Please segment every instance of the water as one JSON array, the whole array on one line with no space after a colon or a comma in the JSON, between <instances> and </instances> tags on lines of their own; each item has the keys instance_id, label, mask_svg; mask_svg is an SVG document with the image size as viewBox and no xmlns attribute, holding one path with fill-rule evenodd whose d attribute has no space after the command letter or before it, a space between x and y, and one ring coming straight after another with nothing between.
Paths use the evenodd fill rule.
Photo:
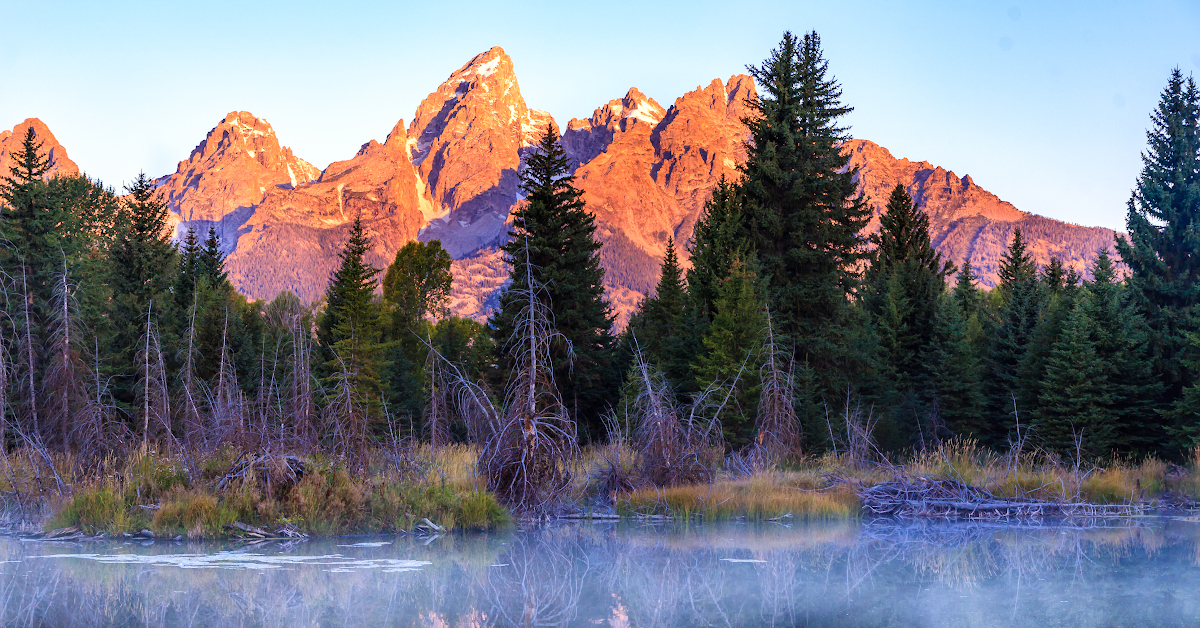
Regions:
<instances>
[{"instance_id":1,"label":"water","mask_svg":"<svg viewBox=\"0 0 1200 628\"><path fill-rule=\"evenodd\" d=\"M555 525L523 531L435 538L358 538L253 546L225 543L49 543L0 538L0 624L7 626L462 626L1200 626L1200 523L1179 518L1150 518L1085 526L940 523L910 525L887 521L778 525L639 526L631 523Z\"/></svg>"}]
</instances>

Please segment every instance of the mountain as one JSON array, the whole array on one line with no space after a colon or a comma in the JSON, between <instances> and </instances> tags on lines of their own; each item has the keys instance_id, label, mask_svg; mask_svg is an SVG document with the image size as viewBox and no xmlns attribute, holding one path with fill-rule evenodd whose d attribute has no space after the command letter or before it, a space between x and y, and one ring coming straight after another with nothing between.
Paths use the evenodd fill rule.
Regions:
<instances>
[{"instance_id":1,"label":"mountain","mask_svg":"<svg viewBox=\"0 0 1200 628\"><path fill-rule=\"evenodd\" d=\"M13 127L12 131L0 131L0 177L10 176L10 169L13 165L12 155L22 148L27 128L33 127L39 141L43 143L42 150L48 154L50 168L46 176L51 177L59 175L78 175L80 171L77 165L68 157L66 149L60 144L45 124L39 118L29 118Z\"/></svg>"},{"instance_id":2,"label":"mountain","mask_svg":"<svg viewBox=\"0 0 1200 628\"><path fill-rule=\"evenodd\" d=\"M929 216L933 244L942 255L960 265L968 258L982 285L993 287L999 282L999 264L1015 229L1020 229L1034 260L1043 266L1054 256L1088 276L1088 269L1101 248L1115 252L1115 231L1106 228L1077 226L1024 212L977 185L968 174L960 178L952 172L924 161L918 162L893 157L887 149L867 140L850 140L843 148L850 156L849 168L858 167L857 182L874 210L867 232L878 231L879 218L895 185L902 182L918 207Z\"/></svg>"},{"instance_id":3,"label":"mountain","mask_svg":"<svg viewBox=\"0 0 1200 628\"><path fill-rule=\"evenodd\" d=\"M528 107L521 94L511 58L498 46L474 57L455 71L420 103L409 126L399 119L383 142L367 141L353 157L319 171L281 145L269 123L246 112L228 113L175 171L159 180L179 233L217 227L228 255L227 266L234 285L250 298L270 298L287 289L308 301L321 297L353 219L360 217L375 246L366 259L381 269L407 241L439 239L455 260L452 312L481 319L497 305L498 293L507 284L507 271L497 247L506 239L511 211L523 199L518 180L523 157L548 126L559 127L550 114ZM596 219L601 261L606 270L606 295L622 323L656 283L667 238L674 237L683 256L702 207L721 177L736 179L749 134L741 121L751 113L747 100L756 97L752 77L736 75L695 88L665 107L635 88L595 109L590 118L569 120L562 132L563 147L572 164L575 181ZM969 258L986 286L997 283L998 264L1014 229L1021 228L1035 259L1044 265L1053 255L1082 270L1102 247L1113 248L1113 230L1072 225L1023 212L984 189L972 179L922 161L895 158L887 149L865 140L851 140L844 147L860 188L876 213L866 231L874 231L892 187L901 182L931 219L935 246L957 264ZM78 171L42 124L30 121L46 139L62 171ZM12 134L0 134L0 148L7 150Z\"/></svg>"}]
</instances>

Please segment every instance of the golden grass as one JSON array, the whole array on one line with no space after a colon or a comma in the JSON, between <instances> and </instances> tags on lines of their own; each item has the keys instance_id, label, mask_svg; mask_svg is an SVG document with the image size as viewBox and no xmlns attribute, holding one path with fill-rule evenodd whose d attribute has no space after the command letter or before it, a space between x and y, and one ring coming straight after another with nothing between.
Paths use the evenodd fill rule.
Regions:
<instances>
[{"instance_id":1,"label":"golden grass","mask_svg":"<svg viewBox=\"0 0 1200 628\"><path fill-rule=\"evenodd\" d=\"M695 485L633 491L618 497L617 511L626 515L666 515L683 518L697 517L707 520L718 520L742 517L752 520L761 520L789 515L799 519L813 520L849 518L857 512L859 505L857 497L844 485L817 490L815 480L810 474L789 472L767 472L745 480L727 480L708 485Z\"/></svg>"},{"instance_id":2,"label":"golden grass","mask_svg":"<svg viewBox=\"0 0 1200 628\"><path fill-rule=\"evenodd\" d=\"M158 535L186 535L190 538L213 538L225 535L224 527L237 521L266 528L288 524L314 535L410 531L425 518L446 529L490 529L508 524L509 516L477 479L474 473L476 452L470 447L454 446L434 450L426 446L411 453L407 465L399 469L378 451L355 473L344 465L321 457L305 459L307 474L295 485L269 492L252 474L219 491L215 486L231 467L236 456L225 450L196 463L201 476L190 482L181 462L152 452L135 452L121 465L109 459L95 476L75 481L68 496L57 501L54 515L46 525L46 529L75 526L86 532L118 534L148 528Z\"/></svg>"}]
</instances>

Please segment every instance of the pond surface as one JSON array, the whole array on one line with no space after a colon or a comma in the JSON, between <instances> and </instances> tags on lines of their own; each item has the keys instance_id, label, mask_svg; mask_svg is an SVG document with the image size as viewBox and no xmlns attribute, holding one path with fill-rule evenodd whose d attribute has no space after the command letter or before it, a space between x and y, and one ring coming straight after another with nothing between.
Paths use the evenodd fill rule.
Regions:
<instances>
[{"instance_id":1,"label":"pond surface","mask_svg":"<svg viewBox=\"0 0 1200 628\"><path fill-rule=\"evenodd\" d=\"M123 542L55 543L0 539L0 626L402 626L455 627L527 625L552 626L1200 626L1200 523L1182 518L1148 518L1086 525L866 522L644 526L633 524L556 524L527 530L434 538L355 538L253 546L225 543Z\"/></svg>"}]
</instances>

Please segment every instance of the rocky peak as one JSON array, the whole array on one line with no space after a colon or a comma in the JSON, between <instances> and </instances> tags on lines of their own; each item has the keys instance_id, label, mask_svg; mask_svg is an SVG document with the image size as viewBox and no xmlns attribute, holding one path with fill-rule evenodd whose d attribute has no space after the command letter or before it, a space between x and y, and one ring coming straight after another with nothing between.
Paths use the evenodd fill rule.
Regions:
<instances>
[{"instance_id":1,"label":"rocky peak","mask_svg":"<svg viewBox=\"0 0 1200 628\"><path fill-rule=\"evenodd\" d=\"M48 156L50 168L46 174L47 178L62 175L78 175L80 171L77 165L68 157L66 149L60 144L46 125L39 118L28 118L14 127L11 131L0 131L0 178L9 176L13 164L12 155L22 149L27 129L31 126L42 145L42 151Z\"/></svg>"},{"instance_id":2,"label":"rocky peak","mask_svg":"<svg viewBox=\"0 0 1200 628\"><path fill-rule=\"evenodd\" d=\"M497 242L507 231L506 221L511 206L521 198L518 175L522 149L534 143L554 120L549 114L528 108L520 92L511 60L502 48L495 47L475 57L456 71L420 104L406 135L412 162L416 164L442 219L433 221L422 233L422 239L440 239L444 247L456 258Z\"/></svg>"},{"instance_id":3,"label":"rocky peak","mask_svg":"<svg viewBox=\"0 0 1200 628\"><path fill-rule=\"evenodd\" d=\"M611 144L615 134L627 131L631 125L640 123L652 128L659 124L667 112L661 105L641 92L635 87L631 87L624 98L611 100L595 110L589 119L573 119L569 121L562 140L564 150L572 161L573 169L597 156Z\"/></svg>"},{"instance_id":4,"label":"rocky peak","mask_svg":"<svg viewBox=\"0 0 1200 628\"><path fill-rule=\"evenodd\" d=\"M227 114L192 152L188 160L179 163L176 173L166 178L162 185L169 208L186 221L202 220L216 221L241 208L251 207L261 202L269 189L277 187L293 188L318 178L320 171L305 160L295 157L290 148L281 146L272 127L265 119L257 118L248 112L235 111Z\"/></svg>"}]
</instances>

